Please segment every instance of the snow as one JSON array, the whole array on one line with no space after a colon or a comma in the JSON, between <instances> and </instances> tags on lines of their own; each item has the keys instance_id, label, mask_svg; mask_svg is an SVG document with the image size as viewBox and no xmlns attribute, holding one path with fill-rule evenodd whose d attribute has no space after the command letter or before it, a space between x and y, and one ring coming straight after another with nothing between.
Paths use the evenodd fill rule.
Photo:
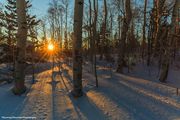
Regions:
<instances>
[{"instance_id":1,"label":"snow","mask_svg":"<svg viewBox=\"0 0 180 120\"><path fill-rule=\"evenodd\" d=\"M0 84L0 104L1 102L0 109L0 116L15 116L20 114L18 114L20 110L21 108L22 110L22 106L24 102L25 102L27 98L26 99L26 94L22 96L14 96L11 91L11 90L13 86L12 84L2 83L4 84ZM30 85L29 82L31 82L27 80L26 83L26 84L28 88L29 89L30 89ZM27 76L26 79L29 79L31 77Z\"/></svg>"},{"instance_id":2,"label":"snow","mask_svg":"<svg viewBox=\"0 0 180 120\"><path fill-rule=\"evenodd\" d=\"M156 64L152 65L149 67L145 65L145 62L144 64L140 63L137 63L137 65L132 67L129 73L128 73L126 69L125 71L126 75L136 77L141 78L152 81L157 82L159 82L158 78L159 79L160 72ZM176 62L173 64L171 64L167 80L167 83L178 87L180 88L180 77L179 73L180 71L180 67L178 66L180 63L178 62L177 64Z\"/></svg>"},{"instance_id":3,"label":"snow","mask_svg":"<svg viewBox=\"0 0 180 120\"><path fill-rule=\"evenodd\" d=\"M23 110L20 112L19 116L25 116L36 117L38 119L52 119L52 90L51 90L52 88L50 83L51 81L50 77L51 71L49 70L50 71L46 71L41 73L36 77L38 78L36 84L32 86L31 90L32 91L27 94L27 99L23 106Z\"/></svg>"},{"instance_id":4,"label":"snow","mask_svg":"<svg viewBox=\"0 0 180 120\"><path fill-rule=\"evenodd\" d=\"M39 119L56 120L101 120L134 120L180 120L180 96L176 96L176 91L174 88L162 85L156 82L144 79L145 78L138 78L128 75L124 75L116 73L112 70L103 66L98 66L98 72L99 88L95 88L95 79L90 70L91 66L88 62L85 66L84 64L83 74L83 78L84 96L80 98L76 98L72 97L70 93L73 87L72 82L72 67L64 64L61 72L58 71L57 67L55 68L53 74L50 65L50 63L46 64L45 63L40 65L40 69L37 73L36 78L37 82L31 86L30 82L31 78L29 74L26 79L26 84L29 89L28 93L21 96L14 96L10 90L14 84L4 84L0 86L0 117L5 116L17 116L34 117L39 120Z\"/></svg>"}]
</instances>

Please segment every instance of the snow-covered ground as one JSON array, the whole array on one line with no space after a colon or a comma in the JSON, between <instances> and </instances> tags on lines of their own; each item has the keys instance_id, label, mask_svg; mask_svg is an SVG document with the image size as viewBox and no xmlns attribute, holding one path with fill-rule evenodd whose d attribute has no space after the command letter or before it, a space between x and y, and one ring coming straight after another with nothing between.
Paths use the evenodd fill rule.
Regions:
<instances>
[{"instance_id":1,"label":"snow-covered ground","mask_svg":"<svg viewBox=\"0 0 180 120\"><path fill-rule=\"evenodd\" d=\"M126 75L132 76L135 77L141 78L152 81L157 82L159 82L158 78L159 79L160 72L157 66L158 65L153 65L149 67L147 65L140 63L139 63L135 66L131 67L129 74L126 69ZM180 88L180 63L175 63L171 65L168 76L167 80L167 84L172 84Z\"/></svg>"},{"instance_id":2,"label":"snow-covered ground","mask_svg":"<svg viewBox=\"0 0 180 120\"><path fill-rule=\"evenodd\" d=\"M14 96L14 94L12 94L11 90L13 86L13 84L4 83L4 82L0 84L0 115L1 117L4 116L8 116L19 115L19 113L23 107L22 107L27 98L26 95L27 94L25 94L21 96ZM31 76L26 76L27 82L26 80L26 84L29 91L30 89L30 82ZM1 119L3 118L0 118Z\"/></svg>"},{"instance_id":3,"label":"snow-covered ground","mask_svg":"<svg viewBox=\"0 0 180 120\"><path fill-rule=\"evenodd\" d=\"M80 98L73 98L70 93L72 89L72 71L70 66L64 65L63 66L68 72L63 71L62 75L59 73L57 67L55 70L53 80L51 70L45 69L36 76L37 81L36 84L32 85L30 91L24 95L20 96L15 96L11 93L10 89L12 86L12 84L5 84L0 86L0 119L4 116L8 117L15 116L33 117L39 120L41 119L50 120L117 120L180 120L180 96L176 96L176 90L173 88L165 86L155 82L148 81L144 79L141 79L130 76L118 74L107 69L103 67L99 67L98 70L99 88L95 88L95 79L93 75L89 72L91 66L88 64L84 66L83 76L84 96ZM28 83L28 79L32 79L27 77L27 85Z\"/></svg>"},{"instance_id":4,"label":"snow-covered ground","mask_svg":"<svg viewBox=\"0 0 180 120\"><path fill-rule=\"evenodd\" d=\"M127 67L124 68L124 74L130 76L138 78L140 78L155 82L160 83L159 81L160 73L161 71L159 70L158 63L157 64L158 60L157 58L153 58L155 59L150 62L152 62L150 66L149 67L146 65L146 61L145 59L143 63L143 61L139 59L132 58L130 61L136 64L134 65L130 65L129 69L129 71ZM171 86L174 86L180 88L180 58L180 54L177 54L176 59L177 60L172 60L174 61L170 63L170 67L167 80L166 83L167 84ZM118 57L115 53L113 56L116 62L112 63L110 63L104 60L105 61L98 61L98 65L102 66L100 67L106 67L107 69L109 65L115 72L116 66L117 68L117 63ZM97 58L99 57L98 55Z\"/></svg>"}]
</instances>

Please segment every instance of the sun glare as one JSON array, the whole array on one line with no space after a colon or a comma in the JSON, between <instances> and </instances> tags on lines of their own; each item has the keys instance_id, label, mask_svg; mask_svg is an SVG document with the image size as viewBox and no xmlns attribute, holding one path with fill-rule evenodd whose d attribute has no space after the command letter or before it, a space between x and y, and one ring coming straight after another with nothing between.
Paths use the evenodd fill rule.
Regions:
<instances>
[{"instance_id":1,"label":"sun glare","mask_svg":"<svg viewBox=\"0 0 180 120\"><path fill-rule=\"evenodd\" d=\"M54 51L54 47L53 44L48 44L48 50L52 51L53 49Z\"/></svg>"}]
</instances>

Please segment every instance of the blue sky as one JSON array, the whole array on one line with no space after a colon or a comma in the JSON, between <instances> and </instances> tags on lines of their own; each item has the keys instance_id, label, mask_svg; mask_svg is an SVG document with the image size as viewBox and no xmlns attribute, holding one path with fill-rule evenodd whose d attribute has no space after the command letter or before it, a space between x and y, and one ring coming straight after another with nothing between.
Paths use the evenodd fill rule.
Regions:
<instances>
[{"instance_id":1,"label":"blue sky","mask_svg":"<svg viewBox=\"0 0 180 120\"><path fill-rule=\"evenodd\" d=\"M51 0L29 0L31 1L33 6L31 10L31 12L39 17L41 17L45 15L47 13L48 5L49 4ZM6 4L6 0L0 0L0 1L3 5Z\"/></svg>"},{"instance_id":2,"label":"blue sky","mask_svg":"<svg viewBox=\"0 0 180 120\"><path fill-rule=\"evenodd\" d=\"M41 18L47 14L47 9L48 11L49 3L53 0L30 0L32 4L31 13L36 15L38 18ZM73 8L74 0L69 0L70 3L69 6L70 4L69 9L70 11L73 10L74 6ZM1 2L4 6L5 5L7 0L0 0L0 4Z\"/></svg>"},{"instance_id":3,"label":"blue sky","mask_svg":"<svg viewBox=\"0 0 180 120\"><path fill-rule=\"evenodd\" d=\"M39 17L44 17L42 16L46 15L49 5L50 2L52 2L52 0L31 0L32 2L33 7L32 8L32 12L38 16ZM74 8L73 7L74 0L69 0L70 4L69 10L70 9Z\"/></svg>"},{"instance_id":4,"label":"blue sky","mask_svg":"<svg viewBox=\"0 0 180 120\"><path fill-rule=\"evenodd\" d=\"M47 14L48 9L49 7L49 3L53 1L54 0L30 0L30 1L32 4L32 9L31 7L30 12L32 15L36 15L38 19L39 18L40 19L45 17ZM73 4L74 6L74 0L69 0L69 17L71 17L73 13L74 12L72 12L74 8ZM7 0L0 0L0 3L4 6L7 2Z\"/></svg>"},{"instance_id":5,"label":"blue sky","mask_svg":"<svg viewBox=\"0 0 180 120\"><path fill-rule=\"evenodd\" d=\"M32 10L33 14L35 14L39 17L41 17L45 15L47 13L48 5L50 2L50 0L32 0L32 6L33 4Z\"/></svg>"}]
</instances>

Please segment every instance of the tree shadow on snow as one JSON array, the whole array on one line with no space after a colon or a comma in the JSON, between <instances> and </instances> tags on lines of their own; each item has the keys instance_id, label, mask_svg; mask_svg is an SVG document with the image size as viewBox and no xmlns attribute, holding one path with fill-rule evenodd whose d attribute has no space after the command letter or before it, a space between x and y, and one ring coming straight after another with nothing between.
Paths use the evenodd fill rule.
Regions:
<instances>
[{"instance_id":1,"label":"tree shadow on snow","mask_svg":"<svg viewBox=\"0 0 180 120\"><path fill-rule=\"evenodd\" d=\"M83 96L79 98L75 98L71 95L69 95L70 99L71 100L75 110L78 116L78 120L79 118L80 120L84 118L85 116L85 119L90 120L105 120L106 118L104 113L103 115L103 111L98 108L93 102L94 101L89 100L91 99L87 97L85 93Z\"/></svg>"}]
</instances>

